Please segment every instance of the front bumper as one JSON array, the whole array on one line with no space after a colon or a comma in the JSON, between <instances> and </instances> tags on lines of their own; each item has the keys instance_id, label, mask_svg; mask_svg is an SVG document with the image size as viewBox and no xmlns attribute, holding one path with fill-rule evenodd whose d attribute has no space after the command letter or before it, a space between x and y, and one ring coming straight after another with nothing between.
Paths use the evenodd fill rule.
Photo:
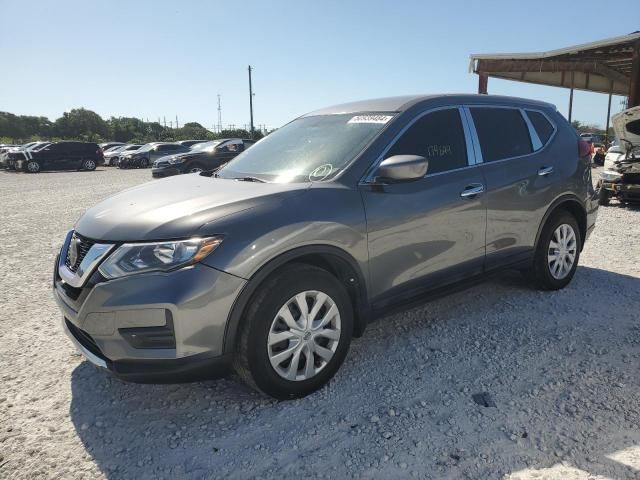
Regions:
<instances>
[{"instance_id":1,"label":"front bumper","mask_svg":"<svg viewBox=\"0 0 640 480\"><path fill-rule=\"evenodd\" d=\"M106 281L96 271L82 288L74 288L64 282L58 273L57 261L54 276L54 297L63 315L63 328L80 352L92 363L125 380L144 382L175 382L222 376L229 371L230 353L223 350L225 330L232 307L246 281L202 264L198 264L167 273L150 273Z\"/></svg>"},{"instance_id":2,"label":"front bumper","mask_svg":"<svg viewBox=\"0 0 640 480\"><path fill-rule=\"evenodd\" d=\"M640 199L640 184L634 184L618 182L605 182L603 181L600 187L612 192L617 195L627 198Z\"/></svg>"},{"instance_id":3,"label":"front bumper","mask_svg":"<svg viewBox=\"0 0 640 480\"><path fill-rule=\"evenodd\" d=\"M153 167L151 171L153 178L162 178L177 175L179 175L181 172L179 168L175 166L168 166L164 167Z\"/></svg>"}]
</instances>

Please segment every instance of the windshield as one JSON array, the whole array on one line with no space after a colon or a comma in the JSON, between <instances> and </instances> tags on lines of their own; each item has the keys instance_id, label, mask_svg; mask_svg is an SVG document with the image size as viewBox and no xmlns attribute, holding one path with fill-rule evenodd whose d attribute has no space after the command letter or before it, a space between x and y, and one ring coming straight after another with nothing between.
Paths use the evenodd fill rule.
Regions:
<instances>
[{"instance_id":1,"label":"windshield","mask_svg":"<svg viewBox=\"0 0 640 480\"><path fill-rule=\"evenodd\" d=\"M39 151L51 144L49 143L41 143L43 144L36 145L30 148L30 150L35 151Z\"/></svg>"},{"instance_id":2,"label":"windshield","mask_svg":"<svg viewBox=\"0 0 640 480\"><path fill-rule=\"evenodd\" d=\"M150 144L146 144L139 149L138 148L138 152L145 152L149 151L159 144L152 143L148 143Z\"/></svg>"},{"instance_id":3,"label":"windshield","mask_svg":"<svg viewBox=\"0 0 640 480\"><path fill-rule=\"evenodd\" d=\"M299 118L272 133L238 156L217 172L220 178L234 178L255 177L266 181L279 183L319 181L331 179L344 169L381 130L394 115L386 113L324 115Z\"/></svg>"},{"instance_id":4,"label":"windshield","mask_svg":"<svg viewBox=\"0 0 640 480\"><path fill-rule=\"evenodd\" d=\"M200 151L211 152L215 149L215 147L221 143L220 141L208 141L210 142L206 142L198 143L196 144L191 147L191 151L196 152Z\"/></svg>"},{"instance_id":5,"label":"windshield","mask_svg":"<svg viewBox=\"0 0 640 480\"><path fill-rule=\"evenodd\" d=\"M125 151L128 151L137 150L141 148L141 145L129 145L124 148Z\"/></svg>"}]
</instances>

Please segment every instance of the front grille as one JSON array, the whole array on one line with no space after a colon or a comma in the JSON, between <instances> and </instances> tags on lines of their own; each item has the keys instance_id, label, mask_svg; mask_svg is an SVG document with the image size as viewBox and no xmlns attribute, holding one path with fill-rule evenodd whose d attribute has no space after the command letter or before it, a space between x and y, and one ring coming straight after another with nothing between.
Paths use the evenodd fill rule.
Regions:
<instances>
[{"instance_id":1,"label":"front grille","mask_svg":"<svg viewBox=\"0 0 640 480\"><path fill-rule=\"evenodd\" d=\"M640 173L624 173L622 177L622 183L629 184L640 184Z\"/></svg>"},{"instance_id":2,"label":"front grille","mask_svg":"<svg viewBox=\"0 0 640 480\"><path fill-rule=\"evenodd\" d=\"M94 244L94 242L74 232L68 246L65 261L65 265L74 273L75 273L89 250ZM75 261L72 262L74 253L75 248Z\"/></svg>"},{"instance_id":3,"label":"front grille","mask_svg":"<svg viewBox=\"0 0 640 480\"><path fill-rule=\"evenodd\" d=\"M106 358L96 343L90 335L74 325L74 324L65 318L64 320L67 327L75 339L86 349L93 354L102 359L106 361Z\"/></svg>"}]
</instances>

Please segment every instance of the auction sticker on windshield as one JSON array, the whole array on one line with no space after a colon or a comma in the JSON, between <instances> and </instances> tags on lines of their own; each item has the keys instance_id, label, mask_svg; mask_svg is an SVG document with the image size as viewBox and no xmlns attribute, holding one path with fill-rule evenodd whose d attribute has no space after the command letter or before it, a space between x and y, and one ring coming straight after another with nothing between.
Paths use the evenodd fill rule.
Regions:
<instances>
[{"instance_id":1,"label":"auction sticker on windshield","mask_svg":"<svg viewBox=\"0 0 640 480\"><path fill-rule=\"evenodd\" d=\"M390 115L358 115L351 118L347 123L351 124L356 123L368 123L381 124L385 124L394 117Z\"/></svg>"}]
</instances>

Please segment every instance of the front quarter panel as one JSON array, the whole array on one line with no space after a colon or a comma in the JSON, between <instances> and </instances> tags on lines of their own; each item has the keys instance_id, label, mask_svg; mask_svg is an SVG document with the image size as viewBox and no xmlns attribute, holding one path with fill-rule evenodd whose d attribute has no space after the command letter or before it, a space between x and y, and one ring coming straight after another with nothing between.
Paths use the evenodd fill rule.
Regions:
<instances>
[{"instance_id":1,"label":"front quarter panel","mask_svg":"<svg viewBox=\"0 0 640 480\"><path fill-rule=\"evenodd\" d=\"M368 256L365 219L362 203L357 191L337 183L313 184L302 194L281 202L269 202L254 208L237 213L206 225L199 232L204 235L222 234L226 237L220 247L202 262L212 267L248 280L263 266L276 257L296 248L313 245L334 246L347 253L356 261L364 278L368 278L367 266Z\"/></svg>"}]
</instances>

